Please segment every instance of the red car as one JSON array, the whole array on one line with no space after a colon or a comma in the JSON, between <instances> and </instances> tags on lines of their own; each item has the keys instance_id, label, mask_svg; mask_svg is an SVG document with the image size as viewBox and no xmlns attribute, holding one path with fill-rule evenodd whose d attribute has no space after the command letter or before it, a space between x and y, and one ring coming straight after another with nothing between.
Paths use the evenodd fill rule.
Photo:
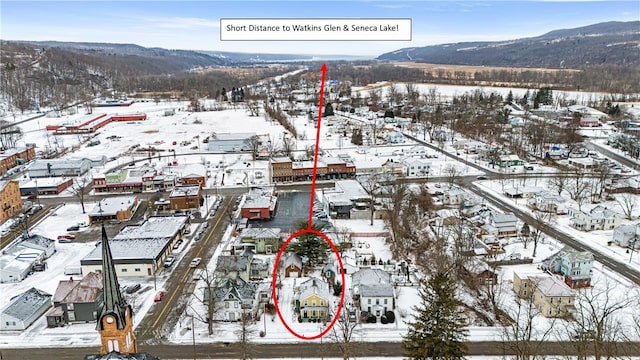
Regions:
<instances>
[{"instance_id":1,"label":"red car","mask_svg":"<svg viewBox=\"0 0 640 360\"><path fill-rule=\"evenodd\" d=\"M161 302L165 295L165 291L163 290L161 290L156 293L154 298L154 302Z\"/></svg>"},{"instance_id":2,"label":"red car","mask_svg":"<svg viewBox=\"0 0 640 360\"><path fill-rule=\"evenodd\" d=\"M63 239L70 240L75 240L76 236L72 234L64 234L66 235L62 235L58 236L57 240L65 240Z\"/></svg>"}]
</instances>

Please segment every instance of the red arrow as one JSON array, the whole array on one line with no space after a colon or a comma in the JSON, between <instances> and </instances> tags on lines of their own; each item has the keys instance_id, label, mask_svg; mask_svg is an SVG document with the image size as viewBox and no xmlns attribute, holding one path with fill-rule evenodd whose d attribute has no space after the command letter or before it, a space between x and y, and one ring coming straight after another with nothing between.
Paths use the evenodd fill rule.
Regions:
<instances>
[{"instance_id":1,"label":"red arrow","mask_svg":"<svg viewBox=\"0 0 640 360\"><path fill-rule=\"evenodd\" d=\"M312 228L312 223L313 207L315 195L315 189L318 157L321 123L322 116L323 110L323 103L325 83L327 68L326 64L323 64L320 70L322 72L320 92L319 101L319 105L317 125L317 130L315 148L313 170L311 190L310 201L309 215L308 222L308 229L311 230Z\"/></svg>"}]
</instances>

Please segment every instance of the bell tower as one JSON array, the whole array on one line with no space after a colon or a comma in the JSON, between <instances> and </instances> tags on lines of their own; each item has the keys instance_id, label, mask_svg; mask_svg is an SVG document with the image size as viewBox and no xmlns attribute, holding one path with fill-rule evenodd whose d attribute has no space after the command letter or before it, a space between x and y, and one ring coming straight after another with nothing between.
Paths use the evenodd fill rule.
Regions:
<instances>
[{"instance_id":1,"label":"bell tower","mask_svg":"<svg viewBox=\"0 0 640 360\"><path fill-rule=\"evenodd\" d=\"M131 306L126 303L121 293L117 278L114 264L106 232L103 224L102 226L102 266L103 284L102 297L99 301L97 316L97 330L99 331L101 340L101 347L100 354L104 355L114 351L125 355L137 353L137 345L135 336L133 330L132 310Z\"/></svg>"}]
</instances>

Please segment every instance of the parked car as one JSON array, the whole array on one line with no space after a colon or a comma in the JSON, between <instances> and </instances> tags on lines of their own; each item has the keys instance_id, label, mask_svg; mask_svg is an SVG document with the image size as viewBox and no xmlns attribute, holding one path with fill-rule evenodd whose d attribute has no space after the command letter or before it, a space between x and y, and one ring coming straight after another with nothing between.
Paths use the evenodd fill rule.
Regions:
<instances>
[{"instance_id":1,"label":"parked car","mask_svg":"<svg viewBox=\"0 0 640 360\"><path fill-rule=\"evenodd\" d=\"M79 231L80 227L78 225L74 225L69 227L65 230L68 231Z\"/></svg>"},{"instance_id":2,"label":"parked car","mask_svg":"<svg viewBox=\"0 0 640 360\"><path fill-rule=\"evenodd\" d=\"M166 293L164 290L161 290L157 292L154 297L154 302L161 302L164 297Z\"/></svg>"},{"instance_id":3,"label":"parked car","mask_svg":"<svg viewBox=\"0 0 640 360\"><path fill-rule=\"evenodd\" d=\"M66 234L64 235L60 235L56 238L59 240L63 239L74 240L76 239L76 236L72 234Z\"/></svg>"},{"instance_id":4,"label":"parked car","mask_svg":"<svg viewBox=\"0 0 640 360\"><path fill-rule=\"evenodd\" d=\"M203 260L199 257L193 258L190 264L190 267L193 268L197 267L201 262Z\"/></svg>"},{"instance_id":5,"label":"parked car","mask_svg":"<svg viewBox=\"0 0 640 360\"><path fill-rule=\"evenodd\" d=\"M135 284L127 286L125 292L129 294L131 294L137 292L141 287L142 286L138 283Z\"/></svg>"},{"instance_id":6,"label":"parked car","mask_svg":"<svg viewBox=\"0 0 640 360\"><path fill-rule=\"evenodd\" d=\"M176 259L175 256L171 255L169 255L165 260L164 265L162 265L166 268L170 267L174 263Z\"/></svg>"},{"instance_id":7,"label":"parked car","mask_svg":"<svg viewBox=\"0 0 640 360\"><path fill-rule=\"evenodd\" d=\"M173 247L173 250L177 250L181 245L184 242L182 241L184 240L180 239L178 240L177 240Z\"/></svg>"}]
</instances>

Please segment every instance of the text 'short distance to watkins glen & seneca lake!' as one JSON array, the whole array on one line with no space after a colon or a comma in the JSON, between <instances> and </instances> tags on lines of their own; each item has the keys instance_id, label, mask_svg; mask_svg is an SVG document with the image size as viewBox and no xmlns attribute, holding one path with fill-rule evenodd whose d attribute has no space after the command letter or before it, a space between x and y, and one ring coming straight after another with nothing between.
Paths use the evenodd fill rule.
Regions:
<instances>
[{"instance_id":1,"label":"text 'short distance to watkins glen & seneca lake!'","mask_svg":"<svg viewBox=\"0 0 640 360\"><path fill-rule=\"evenodd\" d=\"M300 25L292 25L289 27L284 28L283 26L275 25L241 25L237 26L229 23L226 28L228 32L253 31L261 32L266 31L276 31L276 32L284 30L288 31L305 32L335 32L344 31L361 32L394 31L399 31L399 25L397 24L362 25L344 25L340 26L329 24L323 26L306 24Z\"/></svg>"}]
</instances>

